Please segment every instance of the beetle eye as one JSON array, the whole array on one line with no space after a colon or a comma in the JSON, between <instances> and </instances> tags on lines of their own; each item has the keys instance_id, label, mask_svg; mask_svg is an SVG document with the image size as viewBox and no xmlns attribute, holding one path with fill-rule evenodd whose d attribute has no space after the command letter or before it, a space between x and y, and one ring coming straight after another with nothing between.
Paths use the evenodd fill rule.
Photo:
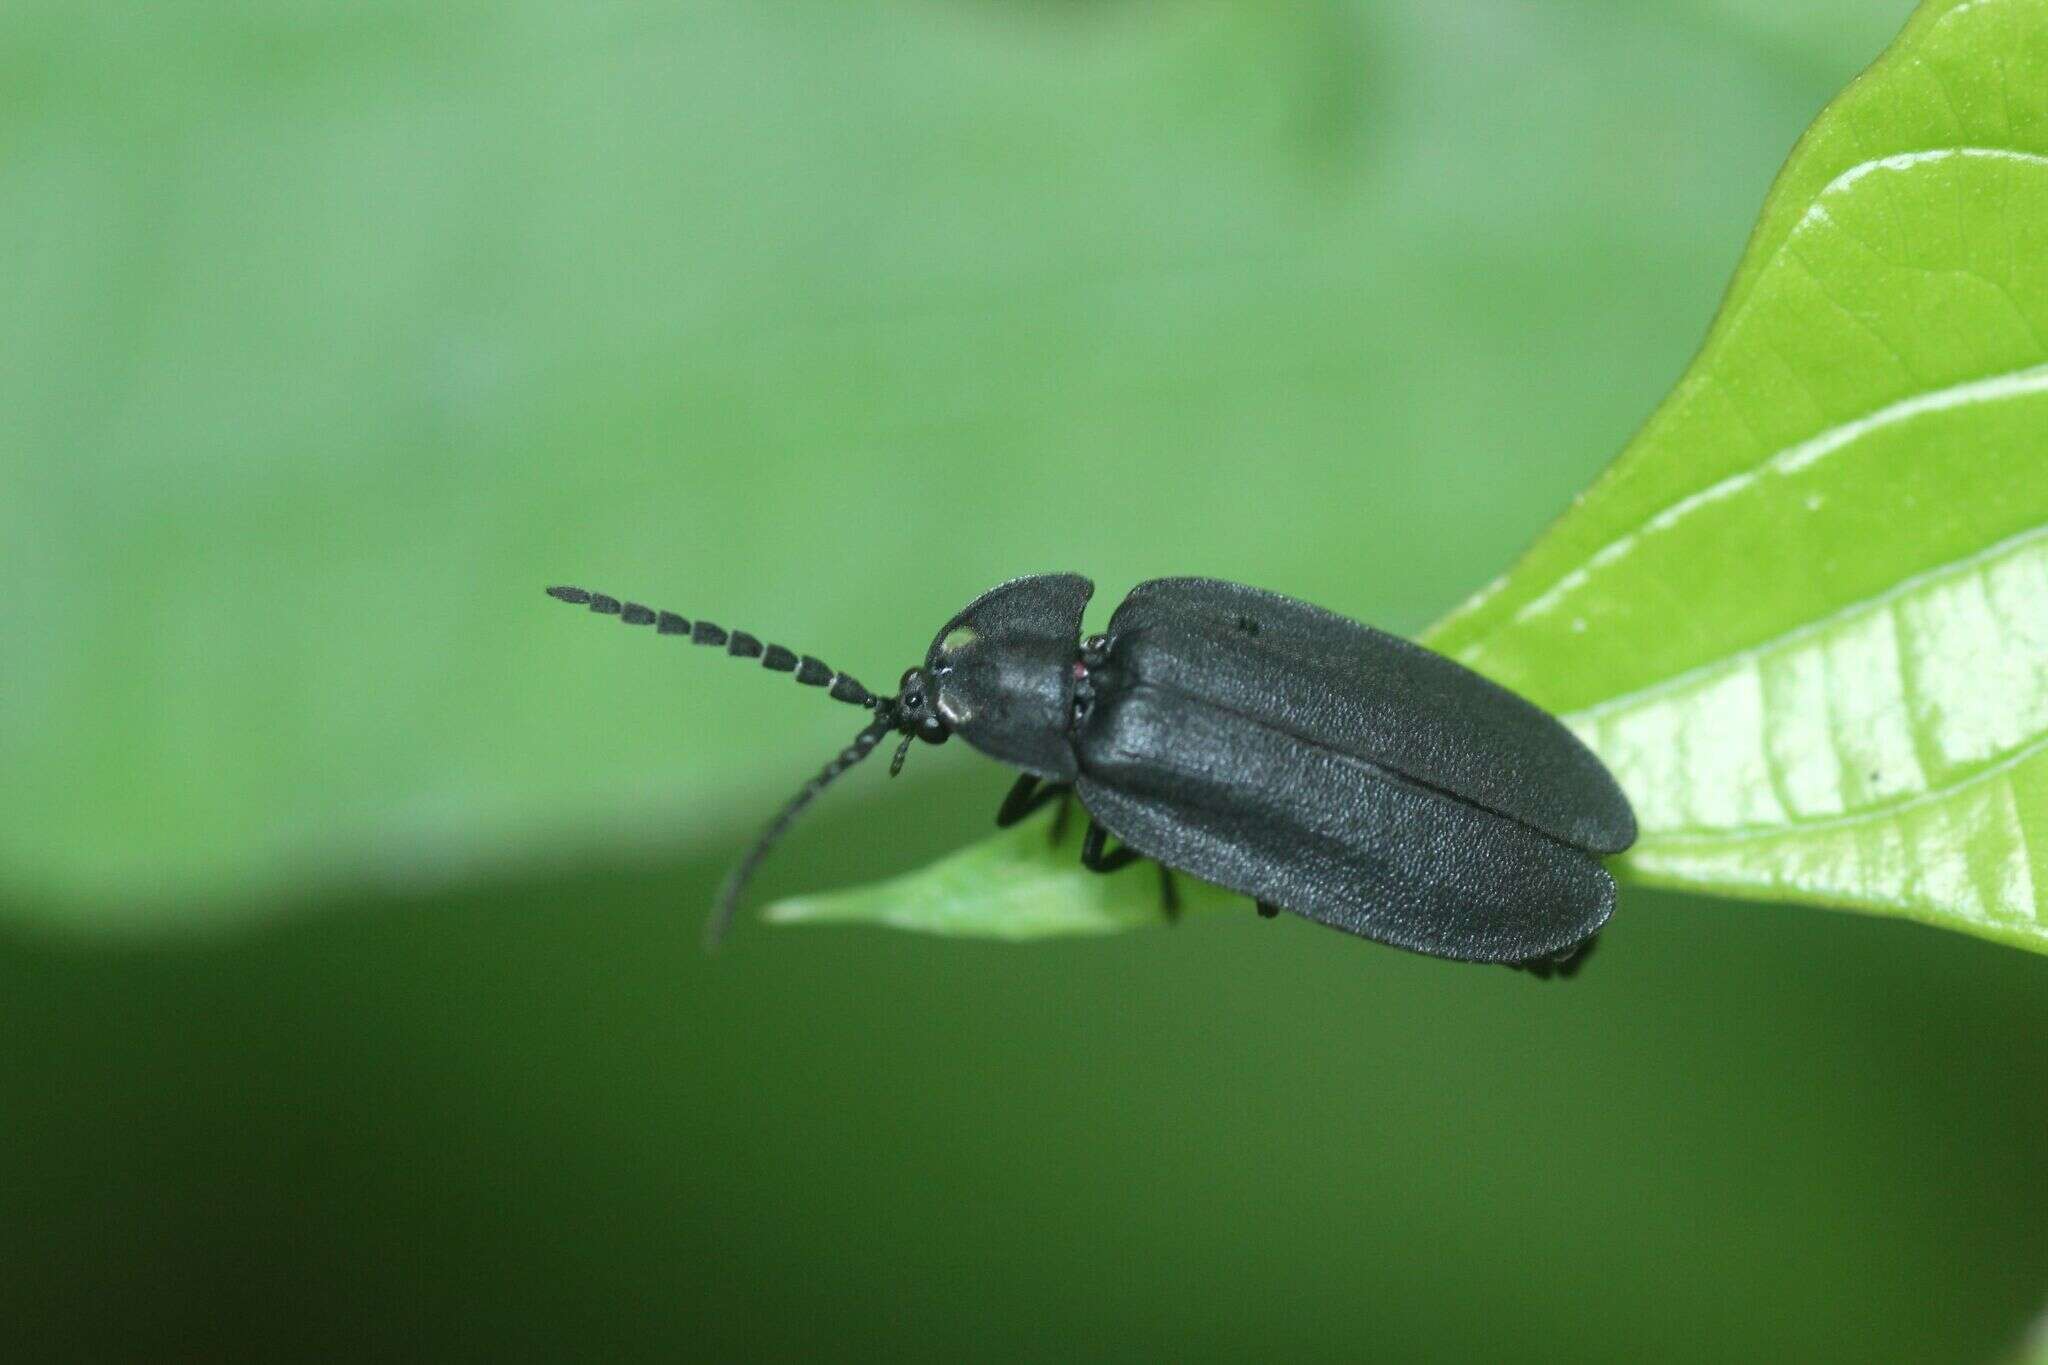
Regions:
<instances>
[{"instance_id":1,"label":"beetle eye","mask_svg":"<svg viewBox=\"0 0 2048 1365\"><path fill-rule=\"evenodd\" d=\"M907 708L914 709L922 707L924 700L921 692L914 691L904 694L903 703Z\"/></svg>"}]
</instances>

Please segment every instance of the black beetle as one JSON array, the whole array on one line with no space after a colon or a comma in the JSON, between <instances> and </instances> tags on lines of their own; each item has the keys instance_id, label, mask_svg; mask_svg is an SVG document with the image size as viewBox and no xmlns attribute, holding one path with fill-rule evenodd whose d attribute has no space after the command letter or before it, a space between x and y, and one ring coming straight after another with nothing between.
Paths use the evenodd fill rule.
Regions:
<instances>
[{"instance_id":1,"label":"black beetle","mask_svg":"<svg viewBox=\"0 0 2048 1365\"><path fill-rule=\"evenodd\" d=\"M892 697L877 696L848 675L755 636L572 587L548 588L552 597L753 659L875 714L858 736L784 807L722 884L707 931L716 942L759 861L816 794L893 732L903 736L890 770L898 772L912 738L938 743L952 735L1023 772L996 817L1008 826L1054 798L1076 797L1091 818L1080 859L1104 873L1146 856L1159 863L1167 911L1176 908L1169 868L1251 896L1264 916L1283 909L1385 944L1435 956L1571 975L1612 913L1615 885L1599 859L1633 844L1636 820L1623 793L1599 760L1550 714L1439 654L1299 600L1202 577L1151 580L1132 590L1101 634L1082 639L1081 618L1094 584L1075 573L1014 578L982 595L946 624Z\"/></svg>"}]
</instances>

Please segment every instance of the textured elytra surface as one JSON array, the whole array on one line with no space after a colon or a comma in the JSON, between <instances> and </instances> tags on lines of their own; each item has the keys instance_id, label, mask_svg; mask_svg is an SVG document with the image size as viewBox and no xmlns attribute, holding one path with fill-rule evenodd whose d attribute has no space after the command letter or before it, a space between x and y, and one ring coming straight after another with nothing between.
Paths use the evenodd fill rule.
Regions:
<instances>
[{"instance_id":1,"label":"textured elytra surface","mask_svg":"<svg viewBox=\"0 0 2048 1365\"><path fill-rule=\"evenodd\" d=\"M1139 685L1105 699L1079 739L1083 772L1076 791L1090 814L1137 849L1222 887L1378 942L1461 961L1518 962L1565 952L1595 933L1613 910L1614 884L1595 857L1464 802L1401 780L1380 768L1186 695Z\"/></svg>"},{"instance_id":2,"label":"textured elytra surface","mask_svg":"<svg viewBox=\"0 0 2048 1365\"><path fill-rule=\"evenodd\" d=\"M1538 707L1423 647L1316 606L1251 586L1183 577L1139 584L1112 614L1108 633L1129 674L1154 689L1208 700L1235 715L1301 736L1579 848L1605 854L1620 852L1634 842L1637 828L1627 802L1597 758Z\"/></svg>"}]
</instances>

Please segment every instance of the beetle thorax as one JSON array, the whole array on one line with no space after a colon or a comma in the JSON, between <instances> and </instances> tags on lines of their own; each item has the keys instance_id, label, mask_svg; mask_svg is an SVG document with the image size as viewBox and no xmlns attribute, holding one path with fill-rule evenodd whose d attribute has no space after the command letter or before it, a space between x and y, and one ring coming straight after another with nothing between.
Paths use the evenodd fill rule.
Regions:
<instances>
[{"instance_id":1,"label":"beetle thorax","mask_svg":"<svg viewBox=\"0 0 2048 1365\"><path fill-rule=\"evenodd\" d=\"M1069 734L1075 733L1092 712L1096 698L1096 672L1107 663L1109 651L1109 638L1098 633L1083 640L1072 664L1073 692L1068 714L1067 727Z\"/></svg>"}]
</instances>

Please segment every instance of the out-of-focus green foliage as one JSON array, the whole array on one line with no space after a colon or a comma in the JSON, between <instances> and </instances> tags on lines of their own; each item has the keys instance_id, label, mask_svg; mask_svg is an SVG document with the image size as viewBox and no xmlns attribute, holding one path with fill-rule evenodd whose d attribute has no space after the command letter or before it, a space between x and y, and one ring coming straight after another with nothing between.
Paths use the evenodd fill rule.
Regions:
<instances>
[{"instance_id":1,"label":"out-of-focus green foliage","mask_svg":"<svg viewBox=\"0 0 2048 1365\"><path fill-rule=\"evenodd\" d=\"M993 580L1051 566L1090 570L1110 600L1143 576L1192 571L1254 581L1411 629L1453 601L1591 476L1675 368L1670 340L1705 311L1759 177L1812 106L1805 63L1873 49L1893 15L1859 15L1818 41L1702 6L1308 5L259 5L214 3L109 11L31 4L0 15L0 576L0 875L20 912L80 925L224 920L342 883L401 881L578 852L729 842L853 728L850 714L717 662L574 619L537 592L570 580L757 630L883 683L917 655L931 626Z\"/></svg>"},{"instance_id":2,"label":"out-of-focus green foliage","mask_svg":"<svg viewBox=\"0 0 2048 1365\"><path fill-rule=\"evenodd\" d=\"M2030 0L1924 5L1897 44L1819 118L1781 174L1706 345L1676 390L1619 460L1515 568L1434 628L1430 643L1563 714L1608 761L1637 807L1643 837L1625 864L1638 878L1683 887L1894 913L2048 951L2048 865L2032 853L2048 844L2048 3ZM1018 888L1030 886L1037 931L1158 921L1149 885L1107 896L1030 831L943 860L929 874L787 905L777 918L873 919L956 932L1017 933Z\"/></svg>"}]
</instances>

